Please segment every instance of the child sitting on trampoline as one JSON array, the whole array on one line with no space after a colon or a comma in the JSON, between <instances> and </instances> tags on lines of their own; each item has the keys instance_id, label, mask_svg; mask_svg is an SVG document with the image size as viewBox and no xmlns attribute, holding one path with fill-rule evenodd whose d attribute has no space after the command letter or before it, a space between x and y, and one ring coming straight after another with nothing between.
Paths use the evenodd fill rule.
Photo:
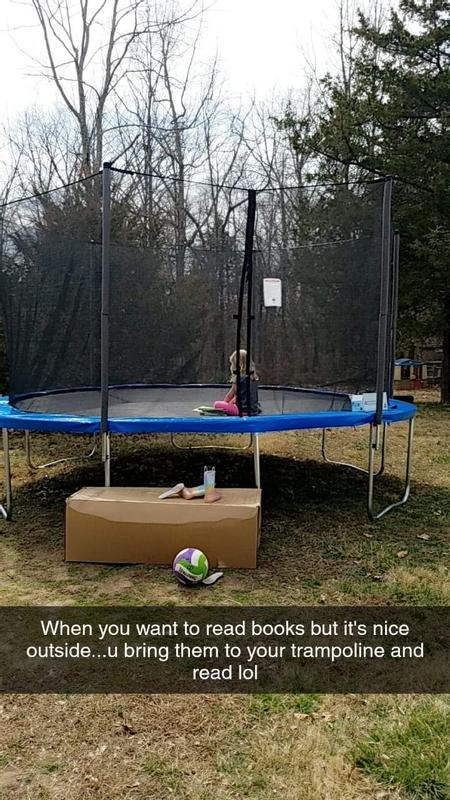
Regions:
<instances>
[{"instance_id":1,"label":"child sitting on trampoline","mask_svg":"<svg viewBox=\"0 0 450 800\"><path fill-rule=\"evenodd\" d=\"M238 390L237 383L237 351L233 352L230 357L231 382L232 386L222 401L215 401L214 408L232 416L239 416L239 407L244 415L255 415L261 412L258 401L258 382L259 380L253 360L250 360L250 364L249 377L247 374L247 352L244 348L239 351L239 399L237 394Z\"/></svg>"}]
</instances>

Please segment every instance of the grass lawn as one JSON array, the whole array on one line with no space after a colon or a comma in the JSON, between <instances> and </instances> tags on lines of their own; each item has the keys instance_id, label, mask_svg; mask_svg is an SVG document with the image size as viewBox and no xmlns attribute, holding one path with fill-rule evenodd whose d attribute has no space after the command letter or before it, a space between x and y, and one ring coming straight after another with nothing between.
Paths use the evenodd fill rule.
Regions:
<instances>
[{"instance_id":1,"label":"grass lawn","mask_svg":"<svg viewBox=\"0 0 450 800\"><path fill-rule=\"evenodd\" d=\"M139 800L156 799L237 800L244 798L299 800L448 800L449 707L446 698L411 696L184 696L5 696L0 700L0 799L53 800ZM244 605L317 604L382 604L445 605L449 604L448 537L450 530L450 409L437 406L432 395L424 395L416 424L412 496L407 505L373 525L365 514L365 477L345 468L319 463L320 435L315 431L261 436L263 492L263 531L258 570L228 572L216 586L191 593L174 583L168 569L68 564L63 563L63 499L82 485L102 485L102 468L94 461L42 470L30 475L25 465L22 434L11 438L15 507L14 522L0 524L0 603L4 605L33 604L219 604ZM204 462L215 462L219 485L253 485L251 453L173 451L165 437L118 438L113 443L113 483L132 485L198 484ZM402 423L389 429L387 470L377 485L377 496L383 503L400 494L406 427ZM330 432L329 454L363 464L367 456L368 430ZM34 461L45 461L69 450L82 453L89 445L85 439L33 436Z\"/></svg>"}]
</instances>

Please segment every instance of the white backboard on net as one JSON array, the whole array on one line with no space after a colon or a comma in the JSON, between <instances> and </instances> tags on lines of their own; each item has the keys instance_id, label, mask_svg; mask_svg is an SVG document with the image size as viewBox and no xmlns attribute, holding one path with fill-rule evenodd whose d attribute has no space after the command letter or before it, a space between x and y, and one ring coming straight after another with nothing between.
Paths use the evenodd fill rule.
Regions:
<instances>
[{"instance_id":1,"label":"white backboard on net","mask_svg":"<svg viewBox=\"0 0 450 800\"><path fill-rule=\"evenodd\" d=\"M282 283L280 278L264 278L263 281L264 307L276 307L280 308L282 305Z\"/></svg>"}]
</instances>

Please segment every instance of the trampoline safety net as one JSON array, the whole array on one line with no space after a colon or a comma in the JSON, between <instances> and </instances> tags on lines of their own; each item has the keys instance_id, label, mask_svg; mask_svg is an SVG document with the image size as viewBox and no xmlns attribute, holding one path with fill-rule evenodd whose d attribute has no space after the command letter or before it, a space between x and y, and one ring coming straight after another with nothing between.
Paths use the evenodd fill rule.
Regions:
<instances>
[{"instance_id":1,"label":"trampoline safety net","mask_svg":"<svg viewBox=\"0 0 450 800\"><path fill-rule=\"evenodd\" d=\"M250 351L262 384L321 388L340 393L376 390L383 277L383 204L386 181L257 191L254 235L250 243L245 238L250 199L247 190L176 181L112 169L108 227L110 284L108 385L225 383L230 380L229 355L236 349L238 325L241 332L240 345ZM102 174L38 197L9 204L1 209L1 237L0 292L9 366L9 392L12 403L27 394L101 387L102 213ZM264 278L281 279L281 307L265 307L263 291Z\"/></svg>"}]
</instances>

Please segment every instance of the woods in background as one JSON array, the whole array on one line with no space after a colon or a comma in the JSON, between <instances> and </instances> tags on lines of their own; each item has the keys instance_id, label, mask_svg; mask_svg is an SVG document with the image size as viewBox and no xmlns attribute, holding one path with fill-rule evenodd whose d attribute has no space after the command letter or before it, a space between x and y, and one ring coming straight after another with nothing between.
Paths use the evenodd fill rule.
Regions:
<instances>
[{"instance_id":1,"label":"woods in background","mask_svg":"<svg viewBox=\"0 0 450 800\"><path fill-rule=\"evenodd\" d=\"M289 135L294 150L302 151L306 148L316 160L317 168L311 172L314 178L347 180L350 175L371 173L389 175L395 179L394 206L394 222L401 235L400 338L407 344L433 335L443 342L444 358L442 382L442 401L450 402L450 76L450 3L446 0L401 0L398 11L392 10L388 15L377 5L371 19L359 12L357 22L350 29L341 9L338 47L342 66L340 74L326 76L320 83L322 94L316 103L313 125L309 115L299 115L294 107L281 120L280 125Z\"/></svg>"},{"instance_id":2,"label":"woods in background","mask_svg":"<svg viewBox=\"0 0 450 800\"><path fill-rule=\"evenodd\" d=\"M225 274L228 288L224 304L235 290L236 273L233 253L241 247L243 187L267 188L337 181L350 186L352 181L389 174L395 178L394 221L401 234L400 342L406 346L421 337L436 336L444 342L443 401L450 403L450 192L449 188L450 10L449 0L402 0L392 12L382 3L371 4L370 16L358 11L355 2L343 0L338 9L335 46L339 70L323 77L310 70L305 85L270 105L249 102L247 107L231 108L216 59L207 65L200 61L199 44L205 11L197 0L188 7L168 0L81 0L75 9L70 0L30 0L42 38L47 76L56 87L59 99L49 114L32 108L3 135L10 151L3 171L2 200L40 192L99 171L104 159L113 159L117 167L144 173L146 177L115 176L113 218L117 238L165 252L170 248L171 291L174 298L193 263L203 278L212 265L200 253L219 251L231 254L216 260L218 304ZM286 209L283 196L278 204L261 203L258 224L258 250L268 263L276 263L280 252L295 245L301 223L292 226L292 208ZM47 228L64 218L66 229L80 224L80 207L88 201L75 192L66 196L65 207L43 197L39 213ZM90 240L99 239L98 195L90 198L91 210L86 219Z\"/></svg>"}]
</instances>

